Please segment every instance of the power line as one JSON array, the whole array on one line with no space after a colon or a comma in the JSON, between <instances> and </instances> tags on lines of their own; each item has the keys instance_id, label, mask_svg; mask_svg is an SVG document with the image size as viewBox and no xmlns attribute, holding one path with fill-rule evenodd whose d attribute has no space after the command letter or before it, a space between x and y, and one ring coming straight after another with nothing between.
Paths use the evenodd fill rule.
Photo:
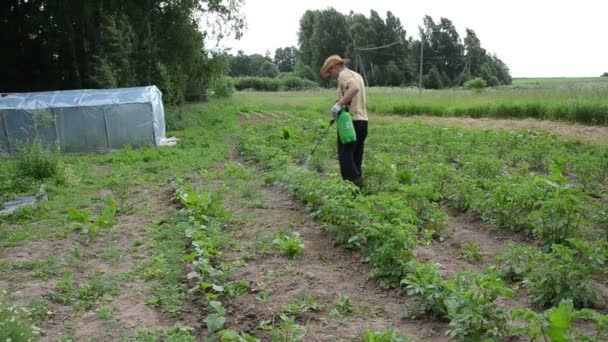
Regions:
<instances>
[{"instance_id":1,"label":"power line","mask_svg":"<svg viewBox=\"0 0 608 342\"><path fill-rule=\"evenodd\" d=\"M397 41L383 46L375 47L356 48L354 49L357 51L366 51L377 50L386 48L403 43L403 41Z\"/></svg>"}]
</instances>

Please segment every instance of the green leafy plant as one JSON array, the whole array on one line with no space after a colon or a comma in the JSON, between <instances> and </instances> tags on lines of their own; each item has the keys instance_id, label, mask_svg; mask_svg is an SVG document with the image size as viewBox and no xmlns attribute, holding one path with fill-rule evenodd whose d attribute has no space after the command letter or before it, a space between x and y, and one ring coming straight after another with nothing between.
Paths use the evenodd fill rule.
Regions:
<instances>
[{"instance_id":1,"label":"green leafy plant","mask_svg":"<svg viewBox=\"0 0 608 342\"><path fill-rule=\"evenodd\" d=\"M584 309L579 311L575 310L572 301L568 300L562 300L557 307L552 308L540 313L527 309L516 309L512 316L513 321L522 323L513 326L511 329L512 333L522 335L528 338L533 342L566 341L578 341L599 342L608 339L608 315L602 314L590 309ZM578 330L573 323L578 320L584 320L593 322L595 332L591 334L587 331Z\"/></svg>"},{"instance_id":2,"label":"green leafy plant","mask_svg":"<svg viewBox=\"0 0 608 342\"><path fill-rule=\"evenodd\" d=\"M109 228L113 226L117 223L116 219L115 219L117 211L116 202L111 196L106 196L105 201L105 206L101 214L95 222L95 225L102 228Z\"/></svg>"},{"instance_id":3,"label":"green leafy plant","mask_svg":"<svg viewBox=\"0 0 608 342\"><path fill-rule=\"evenodd\" d=\"M208 315L205 321L208 331L213 332L220 331L218 330L222 329L225 323L225 317L226 311L220 302L216 301L209 301L209 306L214 309L214 313Z\"/></svg>"},{"instance_id":4,"label":"green leafy plant","mask_svg":"<svg viewBox=\"0 0 608 342\"><path fill-rule=\"evenodd\" d=\"M331 313L341 317L346 316L352 313L353 311L353 306L348 296L341 294L340 293L334 307L332 308Z\"/></svg>"},{"instance_id":5,"label":"green leafy plant","mask_svg":"<svg viewBox=\"0 0 608 342\"><path fill-rule=\"evenodd\" d=\"M56 290L51 293L50 297L53 301L64 304L71 304L75 297L75 290L73 281L73 277L71 272L66 272L63 276L61 281L57 282L56 286Z\"/></svg>"},{"instance_id":6,"label":"green leafy plant","mask_svg":"<svg viewBox=\"0 0 608 342\"><path fill-rule=\"evenodd\" d=\"M554 244L550 253L543 254L539 257L538 262L524 277L523 284L530 292L533 303L543 307L558 305L563 299L571 299L576 307L588 307L597 301L597 292L593 284L592 277L597 274L601 274L606 257L605 251L607 247L606 242L600 242L590 243L581 239L567 239L567 245Z\"/></svg>"},{"instance_id":7,"label":"green leafy plant","mask_svg":"<svg viewBox=\"0 0 608 342\"><path fill-rule=\"evenodd\" d=\"M499 278L495 269L490 268L481 273L475 274L471 272L461 272L454 278L449 280L447 287L452 290L445 301L448 315L450 319L448 335L461 341L479 341L489 338L501 338L508 333L507 324L509 317L508 312L495 301L500 297L513 298L513 292Z\"/></svg>"},{"instance_id":8,"label":"green leafy plant","mask_svg":"<svg viewBox=\"0 0 608 342\"><path fill-rule=\"evenodd\" d=\"M222 330L217 333L218 337L220 341L231 342L260 342L260 340L255 338L252 336L248 334L242 332L238 332L234 330Z\"/></svg>"},{"instance_id":9,"label":"green leafy plant","mask_svg":"<svg viewBox=\"0 0 608 342\"><path fill-rule=\"evenodd\" d=\"M494 259L494 264L496 265L500 275L503 279L511 281L520 281L533 269L538 266L538 261L541 256L541 252L534 247L509 243L508 248L509 252L498 254Z\"/></svg>"},{"instance_id":10,"label":"green leafy plant","mask_svg":"<svg viewBox=\"0 0 608 342\"><path fill-rule=\"evenodd\" d=\"M321 309L321 306L314 297L310 296L298 296L289 300L287 305L283 311L287 315L291 317L294 316L299 316L312 311L317 311Z\"/></svg>"},{"instance_id":11,"label":"green leafy plant","mask_svg":"<svg viewBox=\"0 0 608 342\"><path fill-rule=\"evenodd\" d=\"M290 233L282 231L276 234L273 240L273 245L285 255L291 258L295 258L301 254L304 248L304 245L300 238L300 234L298 232L294 232Z\"/></svg>"},{"instance_id":12,"label":"green leafy plant","mask_svg":"<svg viewBox=\"0 0 608 342\"><path fill-rule=\"evenodd\" d=\"M390 326L385 329L381 331L375 331L369 330L365 331L362 335L363 342L412 342L413 340L407 337L405 334L401 333L391 326Z\"/></svg>"},{"instance_id":13,"label":"green leafy plant","mask_svg":"<svg viewBox=\"0 0 608 342\"><path fill-rule=\"evenodd\" d=\"M483 259L482 253L478 245L473 242L468 242L463 246L461 247L459 252L461 257L462 258L467 261L473 263L482 261Z\"/></svg>"},{"instance_id":14,"label":"green leafy plant","mask_svg":"<svg viewBox=\"0 0 608 342\"><path fill-rule=\"evenodd\" d=\"M281 323L280 327L272 331L272 342L300 342L304 341L304 336L306 333L306 328L296 323L294 318L284 315L280 315Z\"/></svg>"},{"instance_id":15,"label":"green leafy plant","mask_svg":"<svg viewBox=\"0 0 608 342\"><path fill-rule=\"evenodd\" d=\"M439 273L439 265L431 263L424 264L416 260L408 262L408 269L410 270L401 281L401 284L408 295L416 295L421 297L422 303L423 311L438 319L444 319L448 314L445 301L449 293L446 287L448 286Z\"/></svg>"}]
</instances>

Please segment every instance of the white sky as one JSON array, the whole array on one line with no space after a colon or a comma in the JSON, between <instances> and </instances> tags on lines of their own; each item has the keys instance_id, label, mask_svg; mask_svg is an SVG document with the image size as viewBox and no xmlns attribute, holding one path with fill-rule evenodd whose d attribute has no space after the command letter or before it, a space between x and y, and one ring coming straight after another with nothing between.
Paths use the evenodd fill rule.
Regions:
<instances>
[{"instance_id":1,"label":"white sky","mask_svg":"<svg viewBox=\"0 0 608 342\"><path fill-rule=\"evenodd\" d=\"M298 46L297 35L300 17L308 9L324 9L331 7L347 15L350 10L369 16L370 9L374 9L384 18L388 10L398 17L407 32L407 36L418 35L418 26L422 26L423 16L429 14L437 24L442 16L451 19L463 40L466 28L474 29L483 46L490 53L496 53L509 67L513 77L594 77L608 71L608 1L604 0L422 0L415 1L398 0L246 0L242 11L246 17L248 28L240 41L230 40L223 42L223 46L232 48L232 53L242 50L247 54L259 53L263 55L268 49L273 57L277 47Z\"/></svg>"}]
</instances>

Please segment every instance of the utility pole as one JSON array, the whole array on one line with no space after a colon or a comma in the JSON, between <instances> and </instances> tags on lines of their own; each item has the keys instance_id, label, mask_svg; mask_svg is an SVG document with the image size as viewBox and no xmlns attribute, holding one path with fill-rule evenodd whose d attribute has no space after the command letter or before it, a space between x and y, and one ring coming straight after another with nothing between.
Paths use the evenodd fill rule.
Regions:
<instances>
[{"instance_id":1,"label":"utility pole","mask_svg":"<svg viewBox=\"0 0 608 342\"><path fill-rule=\"evenodd\" d=\"M456 86L460 86L460 84L462 80L462 78L467 69L469 64L469 60L468 57L466 57L465 64L463 69L460 75L459 76ZM470 80L470 77L469 78Z\"/></svg>"},{"instance_id":2,"label":"utility pole","mask_svg":"<svg viewBox=\"0 0 608 342\"><path fill-rule=\"evenodd\" d=\"M423 29L419 27L421 39L420 44L420 56L419 85L419 93L420 95L422 91L423 81L423 50L425 38L424 40L424 34Z\"/></svg>"}]
</instances>

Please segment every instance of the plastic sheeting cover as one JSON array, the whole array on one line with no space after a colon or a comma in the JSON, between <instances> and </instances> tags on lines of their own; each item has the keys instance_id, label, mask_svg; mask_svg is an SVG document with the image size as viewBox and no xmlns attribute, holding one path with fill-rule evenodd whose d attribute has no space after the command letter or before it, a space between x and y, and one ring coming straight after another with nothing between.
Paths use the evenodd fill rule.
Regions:
<instances>
[{"instance_id":1,"label":"plastic sheeting cover","mask_svg":"<svg viewBox=\"0 0 608 342\"><path fill-rule=\"evenodd\" d=\"M0 94L0 151L14 152L18 144L30 142L34 136L38 136L47 144L52 144L55 140L59 142L61 150L67 152L88 152L117 150L126 145L137 147L148 144L159 147L165 139L165 121L162 94L156 86L147 87L95 90L76 90L34 93ZM40 121L44 124L34 124Z\"/></svg>"}]
</instances>

